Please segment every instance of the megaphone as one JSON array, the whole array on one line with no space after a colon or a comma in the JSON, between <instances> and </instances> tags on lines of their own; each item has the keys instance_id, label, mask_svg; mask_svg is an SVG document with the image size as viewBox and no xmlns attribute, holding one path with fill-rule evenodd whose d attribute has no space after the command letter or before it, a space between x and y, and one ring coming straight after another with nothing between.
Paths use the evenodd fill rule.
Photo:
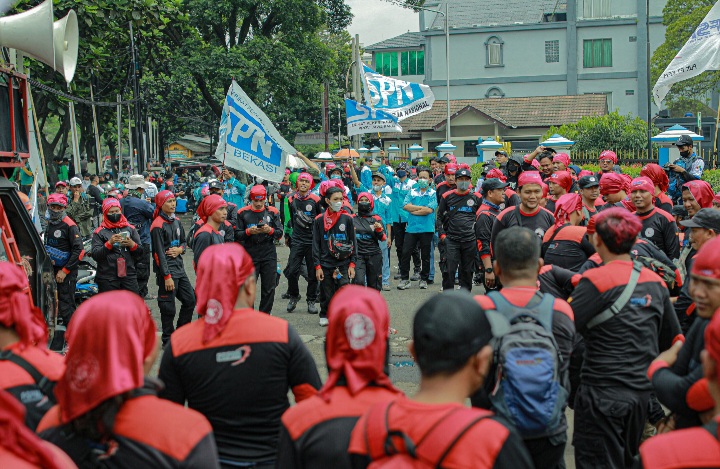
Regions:
<instances>
[{"instance_id":1,"label":"megaphone","mask_svg":"<svg viewBox=\"0 0 720 469\"><path fill-rule=\"evenodd\" d=\"M30 57L34 58L52 67L63 75L66 81L70 82L73 78L77 63L79 36L77 18L74 11L70 11L67 16L53 23L53 5L52 0L47 0L36 7L16 15L0 18L0 45L21 51Z\"/></svg>"}]
</instances>

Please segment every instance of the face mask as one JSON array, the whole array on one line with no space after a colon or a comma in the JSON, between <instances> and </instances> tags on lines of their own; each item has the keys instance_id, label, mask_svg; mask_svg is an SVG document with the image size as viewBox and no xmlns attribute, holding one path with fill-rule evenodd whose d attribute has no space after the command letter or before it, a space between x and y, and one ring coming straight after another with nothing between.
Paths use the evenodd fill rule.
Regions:
<instances>
[{"instance_id":1,"label":"face mask","mask_svg":"<svg viewBox=\"0 0 720 469\"><path fill-rule=\"evenodd\" d=\"M372 185L372 188L374 192L377 192L382 190L383 186L381 185Z\"/></svg>"},{"instance_id":2,"label":"face mask","mask_svg":"<svg viewBox=\"0 0 720 469\"><path fill-rule=\"evenodd\" d=\"M429 181L426 179L418 179L417 184L420 189L424 189L428 188L429 184Z\"/></svg>"},{"instance_id":3,"label":"face mask","mask_svg":"<svg viewBox=\"0 0 720 469\"><path fill-rule=\"evenodd\" d=\"M331 175L331 179L336 180L342 179L341 178L341 176L336 174L332 174L334 175Z\"/></svg>"},{"instance_id":4,"label":"face mask","mask_svg":"<svg viewBox=\"0 0 720 469\"><path fill-rule=\"evenodd\" d=\"M330 203L330 207L334 212L338 212L341 210L342 206L342 201L337 201L339 202L334 202Z\"/></svg>"},{"instance_id":5,"label":"face mask","mask_svg":"<svg viewBox=\"0 0 720 469\"><path fill-rule=\"evenodd\" d=\"M360 213L370 213L372 209L370 203L360 203L359 202L358 207Z\"/></svg>"},{"instance_id":6,"label":"face mask","mask_svg":"<svg viewBox=\"0 0 720 469\"><path fill-rule=\"evenodd\" d=\"M106 215L106 217L110 223L115 223L119 222L121 217L121 213L116 213L114 214L110 214Z\"/></svg>"},{"instance_id":7,"label":"face mask","mask_svg":"<svg viewBox=\"0 0 720 469\"><path fill-rule=\"evenodd\" d=\"M54 222L57 222L62 220L65 216L66 215L65 210L58 212L57 212L50 210L49 213L49 219Z\"/></svg>"},{"instance_id":8,"label":"face mask","mask_svg":"<svg viewBox=\"0 0 720 469\"><path fill-rule=\"evenodd\" d=\"M686 157L690 156L691 152L689 151L681 151L680 154L682 158L686 158Z\"/></svg>"},{"instance_id":9,"label":"face mask","mask_svg":"<svg viewBox=\"0 0 720 469\"><path fill-rule=\"evenodd\" d=\"M456 181L457 189L461 191L465 191L469 189L470 185L470 181Z\"/></svg>"},{"instance_id":10,"label":"face mask","mask_svg":"<svg viewBox=\"0 0 720 469\"><path fill-rule=\"evenodd\" d=\"M407 172L403 170L398 170L397 172L397 176L402 179L403 178L407 176Z\"/></svg>"}]
</instances>

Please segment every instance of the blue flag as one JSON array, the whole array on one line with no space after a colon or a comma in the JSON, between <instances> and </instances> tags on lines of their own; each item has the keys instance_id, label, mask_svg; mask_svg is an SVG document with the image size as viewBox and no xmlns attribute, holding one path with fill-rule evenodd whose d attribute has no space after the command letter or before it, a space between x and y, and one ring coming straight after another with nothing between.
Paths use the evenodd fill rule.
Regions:
<instances>
[{"instance_id":1,"label":"blue flag","mask_svg":"<svg viewBox=\"0 0 720 469\"><path fill-rule=\"evenodd\" d=\"M383 133L394 132L402 132L402 128L398 123L397 118L390 113L380 110L373 109L367 106L352 100L346 99L347 129L348 136L368 133L385 132Z\"/></svg>"},{"instance_id":2,"label":"blue flag","mask_svg":"<svg viewBox=\"0 0 720 469\"><path fill-rule=\"evenodd\" d=\"M433 92L428 85L413 83L388 77L381 75L369 67L363 64L363 71L365 100L373 109L386 111L392 114L400 121L409 117L431 109L435 99Z\"/></svg>"}]
</instances>

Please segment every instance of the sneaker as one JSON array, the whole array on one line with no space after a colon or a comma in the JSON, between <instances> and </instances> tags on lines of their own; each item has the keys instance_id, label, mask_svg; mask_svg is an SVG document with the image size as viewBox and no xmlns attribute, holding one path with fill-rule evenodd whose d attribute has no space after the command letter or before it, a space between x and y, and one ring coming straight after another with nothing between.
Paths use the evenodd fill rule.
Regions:
<instances>
[{"instance_id":1,"label":"sneaker","mask_svg":"<svg viewBox=\"0 0 720 469\"><path fill-rule=\"evenodd\" d=\"M420 274L417 272L416 272L410 277L410 281L416 281L420 280Z\"/></svg>"},{"instance_id":2,"label":"sneaker","mask_svg":"<svg viewBox=\"0 0 720 469\"><path fill-rule=\"evenodd\" d=\"M293 312L295 309L300 298L291 298L288 304L287 308L287 312Z\"/></svg>"},{"instance_id":3,"label":"sneaker","mask_svg":"<svg viewBox=\"0 0 720 469\"><path fill-rule=\"evenodd\" d=\"M291 298L289 294L286 292L281 295L282 300L283 299L289 299Z\"/></svg>"},{"instance_id":4,"label":"sneaker","mask_svg":"<svg viewBox=\"0 0 720 469\"><path fill-rule=\"evenodd\" d=\"M419 284L419 288L422 289L427 289L428 287L428 285L426 281L422 280L420 280Z\"/></svg>"},{"instance_id":5,"label":"sneaker","mask_svg":"<svg viewBox=\"0 0 720 469\"><path fill-rule=\"evenodd\" d=\"M401 274L397 273L399 274L395 274L393 278L395 280L400 280L402 278Z\"/></svg>"},{"instance_id":6,"label":"sneaker","mask_svg":"<svg viewBox=\"0 0 720 469\"><path fill-rule=\"evenodd\" d=\"M326 318L319 318L319 325L322 327L327 327L329 323L328 319Z\"/></svg>"},{"instance_id":7,"label":"sneaker","mask_svg":"<svg viewBox=\"0 0 720 469\"><path fill-rule=\"evenodd\" d=\"M317 304L314 302L308 302L308 313L311 314L318 314L319 311L318 310Z\"/></svg>"},{"instance_id":8,"label":"sneaker","mask_svg":"<svg viewBox=\"0 0 720 469\"><path fill-rule=\"evenodd\" d=\"M432 279L428 279L427 281L427 285L432 285L434 284L434 280Z\"/></svg>"},{"instance_id":9,"label":"sneaker","mask_svg":"<svg viewBox=\"0 0 720 469\"><path fill-rule=\"evenodd\" d=\"M410 288L411 285L409 280L403 280L398 284L397 289L401 290L405 290L409 288Z\"/></svg>"},{"instance_id":10,"label":"sneaker","mask_svg":"<svg viewBox=\"0 0 720 469\"><path fill-rule=\"evenodd\" d=\"M385 291L390 291L391 288L389 284L385 284L383 285L382 286L382 290Z\"/></svg>"}]
</instances>

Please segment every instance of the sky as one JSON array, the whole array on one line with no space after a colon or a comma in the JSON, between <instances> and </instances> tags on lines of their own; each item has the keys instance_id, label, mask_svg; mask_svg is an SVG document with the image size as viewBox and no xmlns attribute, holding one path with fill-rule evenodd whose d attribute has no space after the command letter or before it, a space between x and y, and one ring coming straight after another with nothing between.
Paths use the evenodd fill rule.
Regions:
<instances>
[{"instance_id":1,"label":"sky","mask_svg":"<svg viewBox=\"0 0 720 469\"><path fill-rule=\"evenodd\" d=\"M409 31L417 32L419 28L419 18L418 14L383 0L347 0L347 4L351 7L354 17L352 23L347 29L352 36L360 34L360 43L366 46L394 37Z\"/></svg>"}]
</instances>

